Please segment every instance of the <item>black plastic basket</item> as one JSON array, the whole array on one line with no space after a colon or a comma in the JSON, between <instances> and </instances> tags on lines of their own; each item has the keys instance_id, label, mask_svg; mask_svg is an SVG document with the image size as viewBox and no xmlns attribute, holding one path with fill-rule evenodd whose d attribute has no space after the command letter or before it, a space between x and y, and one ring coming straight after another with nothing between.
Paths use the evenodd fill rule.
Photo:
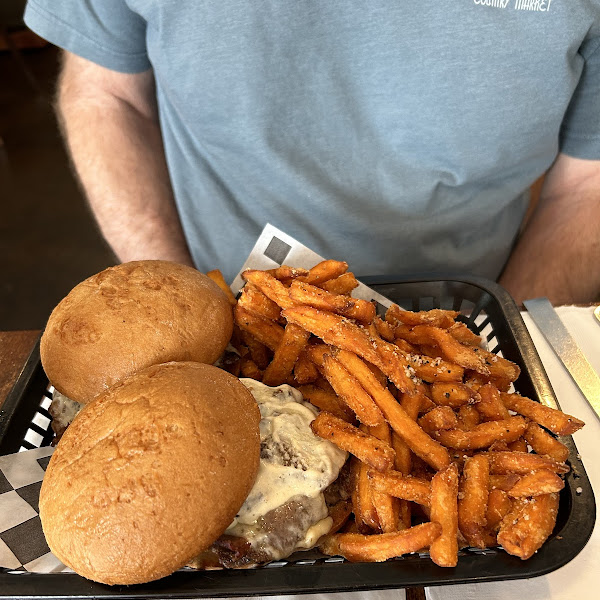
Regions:
<instances>
[{"instance_id":1,"label":"black plastic basket","mask_svg":"<svg viewBox=\"0 0 600 600\"><path fill-rule=\"evenodd\" d=\"M591 486L571 437L563 439L570 449L570 471L565 477L566 485L561 493L557 522L554 532L539 551L526 562L499 549L465 549L460 551L458 565L452 569L435 566L426 553L413 554L379 563L350 563L336 557L326 557L314 550L297 553L288 559L252 569L207 571L181 570L157 582L134 586L106 586L88 581L74 574L44 574L0 572L0 596L15 598L99 597L108 598L173 598L216 597L335 592L442 585L529 578L549 573L568 563L582 550L591 535L595 521L595 501ZM521 374L514 386L519 393L553 407L558 407L555 395L516 305L505 291L496 284L480 278L408 279L386 277L363 278L365 283L391 300L408 309L423 310L438 308L459 310L463 321L486 339L489 349L520 365ZM39 348L36 346L0 413L0 455L33 446L31 442L24 442L31 427L44 446L51 442L52 432L31 424L36 413L49 417L46 410L48 384L39 361Z\"/></svg>"}]
</instances>

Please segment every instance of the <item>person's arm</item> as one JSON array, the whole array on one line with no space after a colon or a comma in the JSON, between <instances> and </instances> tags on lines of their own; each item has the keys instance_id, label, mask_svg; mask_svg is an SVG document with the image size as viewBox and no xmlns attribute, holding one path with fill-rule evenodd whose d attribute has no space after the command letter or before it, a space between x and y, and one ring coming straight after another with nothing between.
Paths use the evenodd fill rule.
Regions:
<instances>
[{"instance_id":1,"label":"person's arm","mask_svg":"<svg viewBox=\"0 0 600 600\"><path fill-rule=\"evenodd\" d=\"M517 303L536 297L547 296L553 304L594 302L600 295L600 161L578 159L561 153L546 176L538 204L517 243L500 279L500 283L511 293Z\"/></svg>"},{"instance_id":2,"label":"person's arm","mask_svg":"<svg viewBox=\"0 0 600 600\"><path fill-rule=\"evenodd\" d=\"M113 71L65 51L59 82L57 108L60 122L73 163L95 217L104 236L119 260L162 259L193 265L174 203L158 121L153 74L151 70L137 74L126 74Z\"/></svg>"}]
</instances>

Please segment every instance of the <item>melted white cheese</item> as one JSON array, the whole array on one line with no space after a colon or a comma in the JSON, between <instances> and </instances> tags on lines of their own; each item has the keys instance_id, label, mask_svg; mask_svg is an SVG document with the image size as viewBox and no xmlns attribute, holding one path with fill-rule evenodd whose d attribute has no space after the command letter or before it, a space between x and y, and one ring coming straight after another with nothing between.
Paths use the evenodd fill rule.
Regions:
<instances>
[{"instance_id":1,"label":"melted white cheese","mask_svg":"<svg viewBox=\"0 0 600 600\"><path fill-rule=\"evenodd\" d=\"M304 401L301 392L286 384L273 388L251 379L240 379L242 383L248 388L257 401L262 417L260 425L261 449L261 459L258 473L254 486L227 532L235 536L236 525L250 525L258 519L296 496L315 498L336 479L347 458L347 453L339 449L330 442L315 435L309 426L317 414L317 410L310 404Z\"/></svg>"},{"instance_id":2,"label":"melted white cheese","mask_svg":"<svg viewBox=\"0 0 600 600\"><path fill-rule=\"evenodd\" d=\"M70 399L66 396L54 388L52 399L51 413L54 421L57 428L64 430L73 420L84 406Z\"/></svg>"},{"instance_id":3,"label":"melted white cheese","mask_svg":"<svg viewBox=\"0 0 600 600\"><path fill-rule=\"evenodd\" d=\"M320 538L328 533L333 525L333 521L332 517L328 516L319 521L308 529L303 540L297 544L296 549L309 549L315 546Z\"/></svg>"}]
</instances>

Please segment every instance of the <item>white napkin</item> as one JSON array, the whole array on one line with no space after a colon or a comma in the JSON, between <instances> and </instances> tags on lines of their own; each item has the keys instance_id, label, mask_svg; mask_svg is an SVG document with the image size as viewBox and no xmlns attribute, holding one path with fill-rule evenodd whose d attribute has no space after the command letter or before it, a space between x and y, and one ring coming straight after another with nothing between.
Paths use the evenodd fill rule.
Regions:
<instances>
[{"instance_id":1,"label":"white napkin","mask_svg":"<svg viewBox=\"0 0 600 600\"><path fill-rule=\"evenodd\" d=\"M531 579L434 587L426 588L426 597L430 600L472 600L484 598L488 600L502 600L509 598L532 600L552 599L561 600L596 598L600 588L600 570L598 563L600 548L600 529L597 516L594 531L585 548L568 564L548 575ZM578 449L595 493L597 504L600 496L600 420L589 406L579 390L527 313L523 317L546 370L562 410L585 421L585 427L574 434L573 438ZM594 368L600 375L600 326L593 317L593 309L569 306L557 308L559 316Z\"/></svg>"}]
</instances>

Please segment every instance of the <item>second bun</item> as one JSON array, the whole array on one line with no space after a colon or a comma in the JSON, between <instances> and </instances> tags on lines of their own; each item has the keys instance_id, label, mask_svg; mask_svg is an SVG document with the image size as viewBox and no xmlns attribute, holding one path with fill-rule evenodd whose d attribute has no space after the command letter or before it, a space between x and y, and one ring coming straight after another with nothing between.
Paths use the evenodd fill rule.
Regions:
<instances>
[{"instance_id":1,"label":"second bun","mask_svg":"<svg viewBox=\"0 0 600 600\"><path fill-rule=\"evenodd\" d=\"M107 269L81 282L59 303L50 316L40 343L42 365L50 381L58 391L77 402L85 403L126 377L150 365L171 361L193 361L211 364L220 357L230 340L233 328L232 309L225 295L210 278L190 267L166 261L148 260L124 263Z\"/></svg>"},{"instance_id":2,"label":"second bun","mask_svg":"<svg viewBox=\"0 0 600 600\"><path fill-rule=\"evenodd\" d=\"M107 584L132 584L155 580L177 570L208 547L228 526L245 500L255 480L260 459L259 409L252 395L237 378L214 366L188 362L180 362L151 366L116 385L84 407L60 440L47 468L40 494L40 518L49 547L60 560L84 577Z\"/></svg>"}]
</instances>

